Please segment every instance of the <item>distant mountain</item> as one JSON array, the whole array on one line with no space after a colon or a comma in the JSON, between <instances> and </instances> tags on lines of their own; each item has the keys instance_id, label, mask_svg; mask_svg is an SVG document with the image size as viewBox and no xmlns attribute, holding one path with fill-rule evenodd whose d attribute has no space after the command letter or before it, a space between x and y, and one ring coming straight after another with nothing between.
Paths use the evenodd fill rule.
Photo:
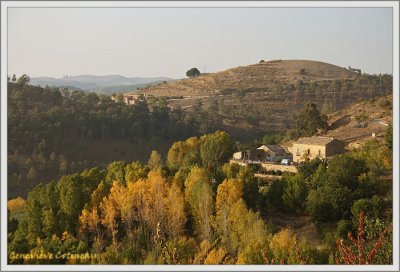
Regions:
<instances>
[{"instance_id":1,"label":"distant mountain","mask_svg":"<svg viewBox=\"0 0 400 272\"><path fill-rule=\"evenodd\" d=\"M38 85L44 87L47 85L53 87L64 87L66 86L71 89L77 88L78 90L93 91L104 93L120 92L133 91L140 87L151 85L164 82L172 81L173 79L165 77L141 78L143 77L126 77L118 75L101 76L87 75L81 75L77 76L69 76L61 78L45 77L31 77L31 85Z\"/></svg>"}]
</instances>

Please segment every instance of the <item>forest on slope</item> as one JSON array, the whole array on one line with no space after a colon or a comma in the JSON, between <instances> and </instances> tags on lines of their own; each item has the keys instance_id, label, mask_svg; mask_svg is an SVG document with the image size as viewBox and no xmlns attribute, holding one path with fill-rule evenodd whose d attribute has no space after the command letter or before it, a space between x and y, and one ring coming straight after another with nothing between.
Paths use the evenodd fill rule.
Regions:
<instances>
[{"instance_id":1,"label":"forest on slope","mask_svg":"<svg viewBox=\"0 0 400 272\"><path fill-rule=\"evenodd\" d=\"M213 112L202 110L190 115L184 114L181 110L168 108L164 99L155 98L130 106L112 101L109 96L57 88L43 88L26 84L8 82L8 197L26 196L29 191L40 182L48 182L65 174L81 171L86 168L96 166L103 167L116 160L139 161L146 162L151 150L156 149L165 154L169 147L174 141L217 130L220 126L219 116Z\"/></svg>"},{"instance_id":2,"label":"forest on slope","mask_svg":"<svg viewBox=\"0 0 400 272\"><path fill-rule=\"evenodd\" d=\"M392 264L392 259L392 156L390 130L385 141L372 140L361 148L348 153L336 156L329 162L316 160L301 163L298 167L298 173L284 173L281 179L267 181L256 178L254 174L258 171L254 166L242 166L226 163L234 147L231 137L225 132L217 132L176 142L169 148L167 159L163 159L156 150L152 152L148 163L116 161L103 168L95 167L70 175L65 175L56 181L37 185L29 194L26 200L16 199L9 203L8 234L9 251L8 262L14 264L262 264ZM307 236L298 236L290 226L280 227L269 219L276 210L287 216L306 216L317 228L321 244L315 246Z\"/></svg>"}]
</instances>

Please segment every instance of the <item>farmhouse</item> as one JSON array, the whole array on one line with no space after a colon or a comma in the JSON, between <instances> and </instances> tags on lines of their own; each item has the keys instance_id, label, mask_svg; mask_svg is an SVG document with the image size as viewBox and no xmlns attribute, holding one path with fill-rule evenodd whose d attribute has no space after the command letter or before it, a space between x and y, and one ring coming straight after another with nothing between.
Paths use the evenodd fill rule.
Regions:
<instances>
[{"instance_id":1,"label":"farmhouse","mask_svg":"<svg viewBox=\"0 0 400 272\"><path fill-rule=\"evenodd\" d=\"M142 95L128 95L123 97L123 100L126 105L133 105L140 101L142 101L143 97Z\"/></svg>"},{"instance_id":2,"label":"farmhouse","mask_svg":"<svg viewBox=\"0 0 400 272\"><path fill-rule=\"evenodd\" d=\"M329 137L318 137L314 136L312 137L307 137L298 139L297 141L293 143L293 150L292 148L293 160L295 162L300 162L309 159L319 158L320 159L325 159L334 156L334 155L344 153L344 143L340 140Z\"/></svg>"},{"instance_id":3,"label":"farmhouse","mask_svg":"<svg viewBox=\"0 0 400 272\"><path fill-rule=\"evenodd\" d=\"M262 163L267 162L276 162L281 160L285 158L291 158L291 154L287 153L283 148L278 145L263 145L258 148L254 149L250 149L243 151L237 152L233 154L233 158L234 160L238 160L254 162L258 162Z\"/></svg>"}]
</instances>

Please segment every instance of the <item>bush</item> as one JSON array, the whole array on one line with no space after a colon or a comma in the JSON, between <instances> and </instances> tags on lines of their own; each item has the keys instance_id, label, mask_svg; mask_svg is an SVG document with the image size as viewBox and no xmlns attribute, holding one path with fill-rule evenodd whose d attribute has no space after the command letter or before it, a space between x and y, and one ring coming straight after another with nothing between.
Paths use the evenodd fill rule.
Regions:
<instances>
[{"instance_id":1,"label":"bush","mask_svg":"<svg viewBox=\"0 0 400 272\"><path fill-rule=\"evenodd\" d=\"M305 200L307 196L307 190L305 182L303 177L300 173L295 175L285 175L284 178L286 181L284 186L282 198L284 206L286 210L291 212L300 213L304 210L305 204Z\"/></svg>"}]
</instances>

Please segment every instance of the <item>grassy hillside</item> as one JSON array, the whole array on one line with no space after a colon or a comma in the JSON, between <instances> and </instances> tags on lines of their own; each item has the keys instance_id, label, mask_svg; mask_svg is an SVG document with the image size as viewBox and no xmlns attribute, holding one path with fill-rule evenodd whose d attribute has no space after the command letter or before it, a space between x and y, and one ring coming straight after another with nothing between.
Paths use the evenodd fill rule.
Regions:
<instances>
[{"instance_id":1,"label":"grassy hillside","mask_svg":"<svg viewBox=\"0 0 400 272\"><path fill-rule=\"evenodd\" d=\"M373 99L354 104L353 106L334 113L329 116L330 128L326 135L330 137L334 137L343 141L349 145L349 148L353 148L358 147L373 138L375 138L380 141L384 140L385 133L388 127L392 122L392 96L388 96L386 97L382 97L378 99Z\"/></svg>"},{"instance_id":2,"label":"grassy hillside","mask_svg":"<svg viewBox=\"0 0 400 272\"><path fill-rule=\"evenodd\" d=\"M165 97L170 108L180 108L185 111L192 112L201 107L205 109L212 108L221 116L224 125L223 129L236 136L241 140L250 140L248 136L261 135L268 133L278 133L286 130L292 126L293 115L308 101L314 102L326 114L346 108L356 102L392 93L392 75L375 75L359 74L350 70L327 63L303 60L276 60L247 66L239 67L216 73L206 74L201 76L139 89L138 92L157 97Z\"/></svg>"},{"instance_id":3,"label":"grassy hillside","mask_svg":"<svg viewBox=\"0 0 400 272\"><path fill-rule=\"evenodd\" d=\"M238 67L216 73L212 73L197 77L150 87L142 89L143 93L156 96L200 96L222 94L228 90L238 90L259 88L262 89L270 89L280 84L294 84L301 80L305 83L332 80L353 80L357 78L358 74L341 67L321 62L302 60L277 60L246 66Z\"/></svg>"}]
</instances>

